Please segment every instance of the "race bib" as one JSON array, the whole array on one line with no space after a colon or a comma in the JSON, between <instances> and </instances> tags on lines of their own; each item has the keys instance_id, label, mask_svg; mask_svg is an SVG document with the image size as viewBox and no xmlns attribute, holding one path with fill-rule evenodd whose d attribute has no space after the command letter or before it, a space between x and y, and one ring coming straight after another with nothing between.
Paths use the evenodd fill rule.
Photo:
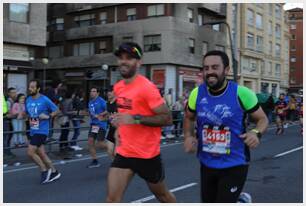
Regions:
<instances>
[{"instance_id":1,"label":"race bib","mask_svg":"<svg viewBox=\"0 0 306 206\"><path fill-rule=\"evenodd\" d=\"M33 130L38 130L39 128L39 118L30 118L29 124L30 122L30 128Z\"/></svg>"},{"instance_id":2,"label":"race bib","mask_svg":"<svg viewBox=\"0 0 306 206\"><path fill-rule=\"evenodd\" d=\"M283 114L283 109L279 109L277 110L278 112L276 113L280 114Z\"/></svg>"},{"instance_id":3,"label":"race bib","mask_svg":"<svg viewBox=\"0 0 306 206\"><path fill-rule=\"evenodd\" d=\"M212 128L207 125L204 125L202 133L202 141L203 145L202 147L202 151L207 152L214 154L230 154L230 146L231 136L230 129L227 127L223 128L225 129L220 129L219 126L215 126Z\"/></svg>"},{"instance_id":4,"label":"race bib","mask_svg":"<svg viewBox=\"0 0 306 206\"><path fill-rule=\"evenodd\" d=\"M91 129L91 132L94 133L98 133L99 131L99 126L97 126L93 125Z\"/></svg>"}]
</instances>

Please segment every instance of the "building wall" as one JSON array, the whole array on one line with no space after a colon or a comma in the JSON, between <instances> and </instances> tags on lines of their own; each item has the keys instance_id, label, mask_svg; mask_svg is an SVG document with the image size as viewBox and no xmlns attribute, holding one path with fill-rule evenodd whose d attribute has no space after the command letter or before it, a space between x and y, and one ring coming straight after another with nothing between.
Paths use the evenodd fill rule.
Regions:
<instances>
[{"instance_id":1,"label":"building wall","mask_svg":"<svg viewBox=\"0 0 306 206\"><path fill-rule=\"evenodd\" d=\"M288 21L290 28L290 32L291 38L290 43L290 60L292 59L291 58L296 58L296 62L290 61L290 82L290 88L292 92L298 92L298 90L303 88L303 45L303 32L303 10L301 9L293 9L288 11L287 16L288 14ZM295 28L291 27L291 25L295 25ZM294 35L295 39L292 38L292 35Z\"/></svg>"},{"instance_id":2,"label":"building wall","mask_svg":"<svg viewBox=\"0 0 306 206\"><path fill-rule=\"evenodd\" d=\"M47 4L39 4L41 3L30 4L29 22L28 24L20 23L9 21L9 4L5 3L3 7L3 25L5 29L3 31L3 41L7 43L21 44L37 46L46 46L46 25L47 13L46 15Z\"/></svg>"},{"instance_id":3,"label":"building wall","mask_svg":"<svg viewBox=\"0 0 306 206\"><path fill-rule=\"evenodd\" d=\"M286 90L288 87L288 49L285 42L289 40L288 30L288 26L285 21L284 11L282 9L282 14L280 19L275 17L275 4L228 4L227 11L227 22L230 24L231 28L235 28L236 31L233 40L236 56L238 60L238 82L252 89L257 93L266 90L262 87L267 85L267 92L270 93L274 91L275 96L279 94L281 90ZM256 40L257 36L263 37L263 50L259 52L256 48ZM250 8L254 13L254 21L251 27L247 21L247 12ZM254 43L253 48L248 48L247 43L247 34L250 33L254 35ZM256 13L261 14L262 16L262 29L256 28ZM275 25L277 24L281 25L281 37L277 38L275 35ZM281 45L281 53L280 57L276 57L275 52L275 44L277 43ZM281 67L280 74L275 73L275 65L280 63ZM268 35L269 21L272 21L272 35ZM270 52L269 45L270 40L272 43L272 52ZM237 6L235 12L233 10L233 5ZM270 13L271 5L272 7L272 15ZM270 63L272 63L272 68L270 71ZM272 88L276 86L276 90Z\"/></svg>"}]
</instances>

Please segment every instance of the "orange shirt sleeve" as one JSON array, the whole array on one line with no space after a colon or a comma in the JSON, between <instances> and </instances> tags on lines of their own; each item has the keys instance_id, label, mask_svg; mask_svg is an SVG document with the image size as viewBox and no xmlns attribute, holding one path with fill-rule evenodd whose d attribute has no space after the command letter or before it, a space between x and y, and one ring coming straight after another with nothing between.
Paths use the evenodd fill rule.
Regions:
<instances>
[{"instance_id":1,"label":"orange shirt sleeve","mask_svg":"<svg viewBox=\"0 0 306 206\"><path fill-rule=\"evenodd\" d=\"M143 92L145 99L147 102L147 103L152 110L165 103L163 98L161 96L159 91L156 86L152 83L151 83L146 87L146 91Z\"/></svg>"}]
</instances>

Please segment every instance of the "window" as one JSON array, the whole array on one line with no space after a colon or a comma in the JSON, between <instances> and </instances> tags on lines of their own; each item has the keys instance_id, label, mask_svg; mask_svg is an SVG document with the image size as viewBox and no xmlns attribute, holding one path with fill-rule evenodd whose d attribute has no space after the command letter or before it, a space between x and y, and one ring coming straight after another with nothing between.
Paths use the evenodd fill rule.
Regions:
<instances>
[{"instance_id":1,"label":"window","mask_svg":"<svg viewBox=\"0 0 306 206\"><path fill-rule=\"evenodd\" d=\"M208 51L208 43L207 42L203 42L202 45L202 54L205 55Z\"/></svg>"},{"instance_id":2,"label":"window","mask_svg":"<svg viewBox=\"0 0 306 206\"><path fill-rule=\"evenodd\" d=\"M254 45L254 35L250 33L248 33L247 36L247 47L251 49L253 49Z\"/></svg>"},{"instance_id":3,"label":"window","mask_svg":"<svg viewBox=\"0 0 306 206\"><path fill-rule=\"evenodd\" d=\"M269 41L269 50L268 52L271 56L272 54L272 49L273 49L272 45L272 41Z\"/></svg>"},{"instance_id":4,"label":"window","mask_svg":"<svg viewBox=\"0 0 306 206\"><path fill-rule=\"evenodd\" d=\"M294 44L292 44L291 47L291 51L296 51L296 48Z\"/></svg>"},{"instance_id":5,"label":"window","mask_svg":"<svg viewBox=\"0 0 306 206\"><path fill-rule=\"evenodd\" d=\"M270 76L272 73L272 62L270 61L268 65L268 70L267 71Z\"/></svg>"},{"instance_id":6,"label":"window","mask_svg":"<svg viewBox=\"0 0 306 206\"><path fill-rule=\"evenodd\" d=\"M193 22L194 21L193 16L194 16L194 12L193 9L188 9L188 16L189 22Z\"/></svg>"},{"instance_id":7,"label":"window","mask_svg":"<svg viewBox=\"0 0 306 206\"><path fill-rule=\"evenodd\" d=\"M271 92L273 96L276 96L277 92L277 84L273 83L272 84L272 91Z\"/></svg>"},{"instance_id":8,"label":"window","mask_svg":"<svg viewBox=\"0 0 306 206\"><path fill-rule=\"evenodd\" d=\"M127 36L122 38L123 42L133 42L133 37L131 36Z\"/></svg>"},{"instance_id":9,"label":"window","mask_svg":"<svg viewBox=\"0 0 306 206\"><path fill-rule=\"evenodd\" d=\"M198 24L199 26L203 25L203 15L199 14L198 17Z\"/></svg>"},{"instance_id":10,"label":"window","mask_svg":"<svg viewBox=\"0 0 306 206\"><path fill-rule=\"evenodd\" d=\"M216 45L215 48L215 50L224 51L225 51L225 47L220 45Z\"/></svg>"},{"instance_id":11,"label":"window","mask_svg":"<svg viewBox=\"0 0 306 206\"><path fill-rule=\"evenodd\" d=\"M136 20L136 8L130 8L128 9L127 10L127 17L128 21L131 21Z\"/></svg>"},{"instance_id":12,"label":"window","mask_svg":"<svg viewBox=\"0 0 306 206\"><path fill-rule=\"evenodd\" d=\"M276 24L275 29L275 34L277 38L280 38L281 36L281 26L278 24Z\"/></svg>"},{"instance_id":13,"label":"window","mask_svg":"<svg viewBox=\"0 0 306 206\"><path fill-rule=\"evenodd\" d=\"M281 65L279 64L275 64L275 76L280 76L281 72Z\"/></svg>"},{"instance_id":14,"label":"window","mask_svg":"<svg viewBox=\"0 0 306 206\"><path fill-rule=\"evenodd\" d=\"M276 57L280 57L281 49L281 45L280 44L276 44L275 47L275 53Z\"/></svg>"},{"instance_id":15,"label":"window","mask_svg":"<svg viewBox=\"0 0 306 206\"><path fill-rule=\"evenodd\" d=\"M11 21L23 23L28 23L29 21L29 4L27 3L10 3L9 6L9 20Z\"/></svg>"},{"instance_id":16,"label":"window","mask_svg":"<svg viewBox=\"0 0 306 206\"><path fill-rule=\"evenodd\" d=\"M144 39L144 51L146 52L157 51L161 51L161 35L154 35L150 36L145 36Z\"/></svg>"},{"instance_id":17,"label":"window","mask_svg":"<svg viewBox=\"0 0 306 206\"><path fill-rule=\"evenodd\" d=\"M254 22L254 12L252 10L248 9L247 12L247 22L249 26L253 26Z\"/></svg>"},{"instance_id":18,"label":"window","mask_svg":"<svg viewBox=\"0 0 306 206\"><path fill-rule=\"evenodd\" d=\"M269 13L271 17L273 14L273 4L271 3L269 3Z\"/></svg>"},{"instance_id":19,"label":"window","mask_svg":"<svg viewBox=\"0 0 306 206\"><path fill-rule=\"evenodd\" d=\"M101 12L100 15L100 24L106 24L107 22L107 12Z\"/></svg>"},{"instance_id":20,"label":"window","mask_svg":"<svg viewBox=\"0 0 306 206\"><path fill-rule=\"evenodd\" d=\"M273 26L272 25L272 21L269 21L268 30L269 35L272 36L272 32Z\"/></svg>"},{"instance_id":21,"label":"window","mask_svg":"<svg viewBox=\"0 0 306 206\"><path fill-rule=\"evenodd\" d=\"M262 15L257 13L256 16L256 28L261 29L263 28L263 23L262 25L263 22Z\"/></svg>"},{"instance_id":22,"label":"window","mask_svg":"<svg viewBox=\"0 0 306 206\"><path fill-rule=\"evenodd\" d=\"M262 52L263 50L263 37L261 36L257 36L256 41L256 47L257 51L258 51Z\"/></svg>"},{"instance_id":23,"label":"window","mask_svg":"<svg viewBox=\"0 0 306 206\"><path fill-rule=\"evenodd\" d=\"M296 39L296 35L292 34L291 36L291 40L295 40Z\"/></svg>"},{"instance_id":24,"label":"window","mask_svg":"<svg viewBox=\"0 0 306 206\"><path fill-rule=\"evenodd\" d=\"M160 16L165 14L164 8L164 4L160 4L156 5L151 5L147 7L148 16Z\"/></svg>"},{"instance_id":25,"label":"window","mask_svg":"<svg viewBox=\"0 0 306 206\"><path fill-rule=\"evenodd\" d=\"M295 28L296 30L296 24L290 24L290 29L294 30Z\"/></svg>"},{"instance_id":26,"label":"window","mask_svg":"<svg viewBox=\"0 0 306 206\"><path fill-rule=\"evenodd\" d=\"M296 80L294 76L290 76L290 84L295 84L296 82Z\"/></svg>"},{"instance_id":27,"label":"window","mask_svg":"<svg viewBox=\"0 0 306 206\"><path fill-rule=\"evenodd\" d=\"M55 28L56 31L60 31L64 30L64 18L54 18L54 20L53 18L49 24L50 27Z\"/></svg>"},{"instance_id":28,"label":"window","mask_svg":"<svg viewBox=\"0 0 306 206\"><path fill-rule=\"evenodd\" d=\"M189 49L190 53L194 54L195 52L195 40L191 38L189 40Z\"/></svg>"},{"instance_id":29,"label":"window","mask_svg":"<svg viewBox=\"0 0 306 206\"><path fill-rule=\"evenodd\" d=\"M95 15L93 14L86 14L88 15L75 16L74 19L75 23L80 27L84 27L94 25L95 23Z\"/></svg>"},{"instance_id":30,"label":"window","mask_svg":"<svg viewBox=\"0 0 306 206\"><path fill-rule=\"evenodd\" d=\"M214 24L213 26L212 24L212 29L215 31L220 31L220 24Z\"/></svg>"},{"instance_id":31,"label":"window","mask_svg":"<svg viewBox=\"0 0 306 206\"><path fill-rule=\"evenodd\" d=\"M280 19L281 17L281 6L279 5L275 5L275 17Z\"/></svg>"},{"instance_id":32,"label":"window","mask_svg":"<svg viewBox=\"0 0 306 206\"><path fill-rule=\"evenodd\" d=\"M107 42L105 41L100 41L99 46L99 50L101 54L106 53L107 49Z\"/></svg>"},{"instance_id":33,"label":"window","mask_svg":"<svg viewBox=\"0 0 306 206\"><path fill-rule=\"evenodd\" d=\"M292 62L296 62L296 57L291 57L290 61Z\"/></svg>"},{"instance_id":34,"label":"window","mask_svg":"<svg viewBox=\"0 0 306 206\"><path fill-rule=\"evenodd\" d=\"M263 82L261 82L261 93L268 93L268 91L269 83Z\"/></svg>"},{"instance_id":35,"label":"window","mask_svg":"<svg viewBox=\"0 0 306 206\"><path fill-rule=\"evenodd\" d=\"M53 47L49 47L48 50L48 56L51 60L51 58L56 58L63 57L63 46L51 46Z\"/></svg>"},{"instance_id":36,"label":"window","mask_svg":"<svg viewBox=\"0 0 306 206\"><path fill-rule=\"evenodd\" d=\"M92 42L87 42L89 43L84 43L74 44L73 49L74 49L73 52L73 56L92 55L94 54L94 43Z\"/></svg>"}]
</instances>

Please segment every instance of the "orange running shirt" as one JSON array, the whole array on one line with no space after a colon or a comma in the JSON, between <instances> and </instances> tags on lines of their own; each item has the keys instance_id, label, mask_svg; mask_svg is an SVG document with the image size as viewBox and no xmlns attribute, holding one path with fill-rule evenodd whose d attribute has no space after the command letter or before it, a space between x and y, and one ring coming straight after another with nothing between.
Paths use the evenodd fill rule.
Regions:
<instances>
[{"instance_id":1,"label":"orange running shirt","mask_svg":"<svg viewBox=\"0 0 306 206\"><path fill-rule=\"evenodd\" d=\"M164 103L164 101L155 85L143 76L138 74L135 78L130 84L126 84L123 79L114 85L114 92L116 97L116 101L119 113L125 113L133 115L152 116L155 114L153 110ZM148 159L156 156L160 154L160 147L161 127L153 127L147 126L140 124L132 124L128 125L123 125L118 128L119 134L119 144L116 148L116 152L121 155L125 157L130 157Z\"/></svg>"}]
</instances>

